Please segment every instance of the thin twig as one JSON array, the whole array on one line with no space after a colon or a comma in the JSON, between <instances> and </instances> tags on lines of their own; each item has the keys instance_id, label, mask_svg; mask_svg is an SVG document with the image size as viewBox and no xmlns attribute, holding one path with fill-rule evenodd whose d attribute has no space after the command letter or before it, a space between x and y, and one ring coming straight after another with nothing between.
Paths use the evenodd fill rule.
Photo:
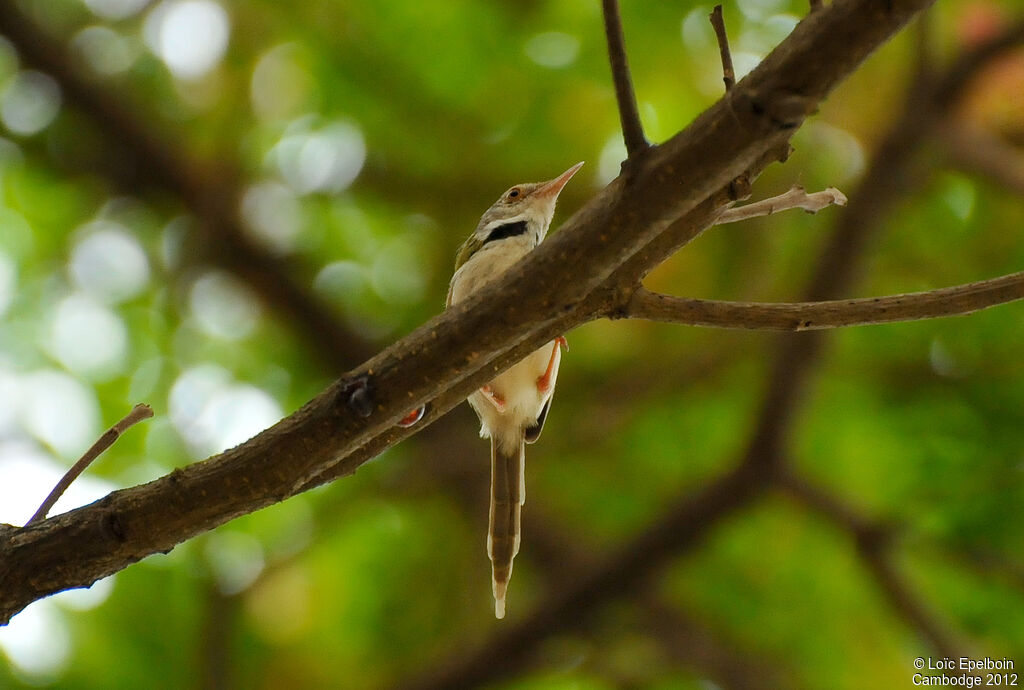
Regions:
<instances>
[{"instance_id":1,"label":"thin twig","mask_svg":"<svg viewBox=\"0 0 1024 690\"><path fill-rule=\"evenodd\" d=\"M603 11L609 59L620 115L623 134L628 160L640 154L650 146L645 136L639 114L627 57L621 19L617 0L603 0Z\"/></svg>"},{"instance_id":2,"label":"thin twig","mask_svg":"<svg viewBox=\"0 0 1024 690\"><path fill-rule=\"evenodd\" d=\"M614 315L619 318L635 318L679 324L729 328L793 331L815 330L947 317L968 314L994 306L1024 299L1024 271L996 278L929 291L870 298L784 303L737 302L674 297L651 292L642 288L636 291L626 307Z\"/></svg>"},{"instance_id":3,"label":"thin twig","mask_svg":"<svg viewBox=\"0 0 1024 690\"><path fill-rule=\"evenodd\" d=\"M737 207L727 209L716 219L716 224L723 224L741 221L756 217L768 216L780 211L799 208L813 214L831 205L846 206L848 199L842 192L830 186L822 191L808 194L803 187L795 186L783 194L756 202Z\"/></svg>"},{"instance_id":4,"label":"thin twig","mask_svg":"<svg viewBox=\"0 0 1024 690\"><path fill-rule=\"evenodd\" d=\"M65 474L46 498L27 524L31 524L44 519L49 511L78 476L100 455L115 442L127 429L135 424L153 416L153 412L150 406L146 404L140 403L135 405L129 413L105 432Z\"/></svg>"},{"instance_id":5,"label":"thin twig","mask_svg":"<svg viewBox=\"0 0 1024 690\"><path fill-rule=\"evenodd\" d=\"M735 83L735 74L732 61L727 32L726 31L721 5L716 5L713 10L709 15L710 21L714 29L719 47L722 65L723 75L723 80L726 92L730 91Z\"/></svg>"}]
</instances>

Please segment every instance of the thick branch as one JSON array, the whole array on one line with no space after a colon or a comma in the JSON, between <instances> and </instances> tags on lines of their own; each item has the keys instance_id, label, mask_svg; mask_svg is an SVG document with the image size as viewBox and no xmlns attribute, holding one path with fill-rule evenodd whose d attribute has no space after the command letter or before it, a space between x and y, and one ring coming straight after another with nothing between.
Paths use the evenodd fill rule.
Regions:
<instances>
[{"instance_id":1,"label":"thick branch","mask_svg":"<svg viewBox=\"0 0 1024 690\"><path fill-rule=\"evenodd\" d=\"M650 145L645 136L638 109L627 57L618 0L603 0L603 10L607 47L622 129L628 159L632 159L647 149Z\"/></svg>"},{"instance_id":2,"label":"thick branch","mask_svg":"<svg viewBox=\"0 0 1024 690\"><path fill-rule=\"evenodd\" d=\"M732 328L798 331L938 318L966 314L1024 298L1024 271L1006 276L942 289L883 297L796 303L763 303L735 302L673 297L654 293L641 288L632 297L625 308L615 313L616 317L645 319L680 324Z\"/></svg>"},{"instance_id":3,"label":"thick branch","mask_svg":"<svg viewBox=\"0 0 1024 690\"><path fill-rule=\"evenodd\" d=\"M908 102L903 114L884 138L850 209L838 217L837 229L824 252L821 264L808 289L808 300L826 299L831 291L843 291L852 282L862 248L900 192L893 182L908 175L914 150L922 141L933 113ZM782 449L800 401L800 392L819 357L822 342L817 333L781 337L768 389L739 466L754 485L741 482L737 486L757 491L771 484L782 468ZM514 671L537 643L553 632L581 625L582 609L550 610L547 603L581 599L592 606L599 602L588 591L590 581L577 579L564 590L554 594L513 630L504 630L471 655L462 644L447 666L425 677L421 673L411 687L423 688L466 687L497 679ZM725 186L690 213L670 226L612 274L617 284L629 286L644 276L648 267L656 264L712 224L720 209L731 200ZM650 546L643 535L621 550L622 558L607 561L602 569L644 577L665 558L681 555L696 544L686 530L678 542L662 544L670 553L653 554L641 550ZM643 533L675 527L676 510L670 510ZM600 594L605 601L634 589L607 588ZM717 518L716 512L701 513L701 521ZM946 81L946 94L954 94L959 88ZM774 152L770 149L762 154L767 161ZM817 10L826 15L834 6ZM605 304L616 305L614 294ZM683 499L678 506L689 505L690 499ZM709 511L721 510L721 506L710 506Z\"/></svg>"},{"instance_id":4,"label":"thick branch","mask_svg":"<svg viewBox=\"0 0 1024 690\"><path fill-rule=\"evenodd\" d=\"M366 459L404 436L393 427L411 408L430 403L429 420L446 411L523 353L593 317L588 296L613 287L607 283L616 270L649 247L679 218L698 208L712 218L716 209L701 206L742 172L758 172L823 98L871 52L932 0L851 1L835 3L804 20L774 52L730 92L728 102L720 101L679 134L640 160L628 184L620 178L606 188L497 284L436 317L335 384L296 413L242 445L142 486L113 493L93 504L0 536L0 621L5 621L33 600L62 589L85 586L152 553L162 551L233 518L277 502L326 477L352 471Z\"/></svg>"}]
</instances>

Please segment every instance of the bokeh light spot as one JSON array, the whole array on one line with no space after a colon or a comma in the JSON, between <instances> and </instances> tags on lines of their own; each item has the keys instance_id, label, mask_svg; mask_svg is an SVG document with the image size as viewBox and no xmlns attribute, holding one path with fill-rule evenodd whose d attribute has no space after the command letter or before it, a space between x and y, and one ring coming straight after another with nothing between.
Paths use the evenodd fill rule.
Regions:
<instances>
[{"instance_id":1,"label":"bokeh light spot","mask_svg":"<svg viewBox=\"0 0 1024 690\"><path fill-rule=\"evenodd\" d=\"M38 439L53 448L64 457L77 459L99 435L99 410L94 391L66 373L50 370L41 370L22 377L23 424L25 428Z\"/></svg>"},{"instance_id":2,"label":"bokeh light spot","mask_svg":"<svg viewBox=\"0 0 1024 690\"><path fill-rule=\"evenodd\" d=\"M10 305L16 293L17 275L17 267L12 259L2 252L0 252L0 317L4 314Z\"/></svg>"},{"instance_id":3,"label":"bokeh light spot","mask_svg":"<svg viewBox=\"0 0 1024 690\"><path fill-rule=\"evenodd\" d=\"M207 560L211 567L220 592L225 595L237 594L250 586L263 570L265 562L263 549L259 541L249 534L231 530L222 530L209 535L206 541L204 552Z\"/></svg>"},{"instance_id":4,"label":"bokeh light spot","mask_svg":"<svg viewBox=\"0 0 1024 690\"><path fill-rule=\"evenodd\" d=\"M135 296L144 289L148 282L150 269L146 254L134 236L125 227L110 221L96 221L84 227L86 237L76 245L71 255L70 268L72 277L78 286L91 295L106 302L117 303Z\"/></svg>"},{"instance_id":5,"label":"bokeh light spot","mask_svg":"<svg viewBox=\"0 0 1024 690\"><path fill-rule=\"evenodd\" d=\"M145 34L147 43L156 55L160 57L175 76L181 79L190 80L202 77L217 65L226 51L230 29L229 17L221 5L209 0L165 0L151 12L146 21Z\"/></svg>"},{"instance_id":6,"label":"bokeh light spot","mask_svg":"<svg viewBox=\"0 0 1024 690\"><path fill-rule=\"evenodd\" d=\"M303 211L296 195L288 186L275 182L268 181L254 185L247 190L242 201L242 213L247 223L247 227L254 236L265 245L278 252L285 253L292 250L303 225Z\"/></svg>"},{"instance_id":7,"label":"bokeh light spot","mask_svg":"<svg viewBox=\"0 0 1024 690\"><path fill-rule=\"evenodd\" d=\"M105 19L117 20L126 18L136 13L148 4L150 0L84 0L84 2L94 14Z\"/></svg>"},{"instance_id":8,"label":"bokeh light spot","mask_svg":"<svg viewBox=\"0 0 1024 690\"><path fill-rule=\"evenodd\" d=\"M524 51L529 58L538 65L550 68L563 68L572 64L578 56L580 45L580 40L569 34L554 31L537 34L527 40L524 46Z\"/></svg>"},{"instance_id":9,"label":"bokeh light spot","mask_svg":"<svg viewBox=\"0 0 1024 690\"><path fill-rule=\"evenodd\" d=\"M20 439L0 443L0 522L23 525L35 512L44 499L63 475L70 463L60 464L36 444L28 440ZM114 484L91 474L86 474L78 478L66 491L50 511L49 515L56 515L97 500L116 488ZM79 455L85 451L90 442L77 450Z\"/></svg>"},{"instance_id":10,"label":"bokeh light spot","mask_svg":"<svg viewBox=\"0 0 1024 690\"><path fill-rule=\"evenodd\" d=\"M19 674L26 683L34 685L47 685L55 681L69 662L71 651L71 636L63 614L54 602L43 600L34 603L14 617L8 625L0 628L0 646L10 661L14 671Z\"/></svg>"},{"instance_id":11,"label":"bokeh light spot","mask_svg":"<svg viewBox=\"0 0 1024 690\"><path fill-rule=\"evenodd\" d=\"M296 59L299 49L296 44L284 44L275 47L263 55L258 61L253 71L251 86L251 97L254 111L260 118L271 119L286 117L296 114L308 98L314 87L314 82L308 71L301 67Z\"/></svg>"},{"instance_id":12,"label":"bokeh light spot","mask_svg":"<svg viewBox=\"0 0 1024 690\"><path fill-rule=\"evenodd\" d=\"M55 81L47 75L29 70L17 74L0 96L0 118L8 129L13 133L26 136L35 134L47 127L58 114L61 101L60 89Z\"/></svg>"},{"instance_id":13,"label":"bokeh light spot","mask_svg":"<svg viewBox=\"0 0 1024 690\"><path fill-rule=\"evenodd\" d=\"M371 281L375 292L388 302L401 305L416 303L422 299L427 286L427 278L423 270L425 261L419 248L410 238L400 236L385 245L374 262L371 274Z\"/></svg>"},{"instance_id":14,"label":"bokeh light spot","mask_svg":"<svg viewBox=\"0 0 1024 690\"><path fill-rule=\"evenodd\" d=\"M230 373L218 366L207 364L191 368L183 373L172 386L169 404L171 421L196 457L204 457L222 451L248 439L279 420L283 415L280 405L266 392L252 385L233 383Z\"/></svg>"},{"instance_id":15,"label":"bokeh light spot","mask_svg":"<svg viewBox=\"0 0 1024 690\"><path fill-rule=\"evenodd\" d=\"M78 32L71 41L72 48L79 52L95 72L102 75L112 75L122 73L130 69L138 55L139 51L134 42L110 28L105 26L96 25L87 27Z\"/></svg>"},{"instance_id":16,"label":"bokeh light spot","mask_svg":"<svg viewBox=\"0 0 1024 690\"><path fill-rule=\"evenodd\" d=\"M336 122L318 130L308 131L297 131L288 134L272 149L271 154L286 182L299 194L307 194L315 192L337 193L351 184L359 174L365 162L366 148L361 131L353 124L346 122Z\"/></svg>"},{"instance_id":17,"label":"bokeh light spot","mask_svg":"<svg viewBox=\"0 0 1024 690\"><path fill-rule=\"evenodd\" d=\"M190 294L190 306L192 314L201 330L209 335L229 340L237 340L248 336L255 328L261 314L260 306L255 296L250 289L228 274L220 271L211 271L198 278L192 286Z\"/></svg>"},{"instance_id":18,"label":"bokeh light spot","mask_svg":"<svg viewBox=\"0 0 1024 690\"><path fill-rule=\"evenodd\" d=\"M119 315L82 293L65 297L57 306L52 322L48 349L68 370L99 380L105 380L125 369L128 345L127 330Z\"/></svg>"},{"instance_id":19,"label":"bokeh light spot","mask_svg":"<svg viewBox=\"0 0 1024 690\"><path fill-rule=\"evenodd\" d=\"M621 134L616 133L607 140L601 151L596 172L596 182L597 186L603 187L620 175L622 161L626 160L626 149Z\"/></svg>"}]
</instances>

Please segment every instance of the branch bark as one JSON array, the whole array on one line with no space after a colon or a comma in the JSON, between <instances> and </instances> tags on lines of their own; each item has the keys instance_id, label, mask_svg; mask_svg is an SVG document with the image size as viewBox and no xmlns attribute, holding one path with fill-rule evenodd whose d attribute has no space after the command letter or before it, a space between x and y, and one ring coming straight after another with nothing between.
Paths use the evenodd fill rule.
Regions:
<instances>
[{"instance_id":1,"label":"branch bark","mask_svg":"<svg viewBox=\"0 0 1024 690\"><path fill-rule=\"evenodd\" d=\"M784 42L728 94L682 132L644 156L628 179L618 178L580 210L555 234L509 273L508 280L441 314L331 386L297 412L242 445L141 486L112 493L92 505L19 529L0 532L0 621L4 622L32 601L62 589L85 586L148 555L173 549L174 545L232 519L284 499L309 486L355 470L358 465L411 432L393 427L410 409L429 403L428 422L450 409L502 368L546 341L602 313L591 297L618 289L613 280L624 266L649 270L657 262L633 258L653 256L649 250L691 211L707 228L719 208L707 205L740 173L758 173L820 101L869 54L932 0L840 0L804 19ZM703 500L727 500L719 492L733 484L710 486ZM358 402L350 395L356 380L362 393ZM684 533L700 534L683 524ZM727 498L734 505L739 492Z\"/></svg>"},{"instance_id":2,"label":"branch bark","mask_svg":"<svg viewBox=\"0 0 1024 690\"><path fill-rule=\"evenodd\" d=\"M790 303L764 303L736 302L673 297L650 292L642 288L634 293L627 305L615 316L691 325L733 328L800 331L937 318L968 314L994 306L1024 299L1024 271L997 278L929 291L871 298Z\"/></svg>"}]
</instances>

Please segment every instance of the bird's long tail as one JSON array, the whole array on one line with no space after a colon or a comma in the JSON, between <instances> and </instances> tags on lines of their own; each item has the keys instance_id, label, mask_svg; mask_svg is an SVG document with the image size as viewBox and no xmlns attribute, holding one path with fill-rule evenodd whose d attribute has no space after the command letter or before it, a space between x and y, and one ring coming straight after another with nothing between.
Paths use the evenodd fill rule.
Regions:
<instances>
[{"instance_id":1,"label":"bird's long tail","mask_svg":"<svg viewBox=\"0 0 1024 690\"><path fill-rule=\"evenodd\" d=\"M492 564L492 584L495 601L495 616L500 619L505 616L505 598L507 586L512 572L514 556L519 552L521 506L525 500L524 463L525 458L523 433L520 429L516 436L491 438L491 495L488 540L488 554Z\"/></svg>"}]
</instances>

